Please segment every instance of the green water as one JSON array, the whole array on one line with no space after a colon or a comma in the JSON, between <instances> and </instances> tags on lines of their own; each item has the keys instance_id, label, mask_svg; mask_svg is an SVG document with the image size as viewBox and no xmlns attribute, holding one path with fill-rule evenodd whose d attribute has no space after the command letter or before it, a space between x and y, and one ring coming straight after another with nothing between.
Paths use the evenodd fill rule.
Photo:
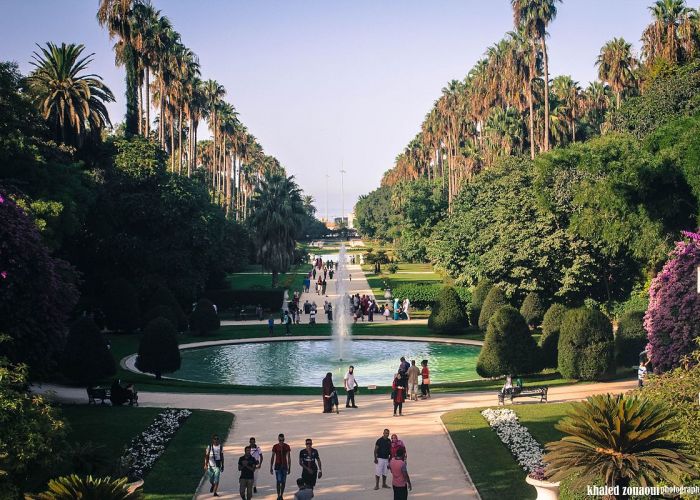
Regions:
<instances>
[{"instance_id":1,"label":"green water","mask_svg":"<svg viewBox=\"0 0 700 500\"><path fill-rule=\"evenodd\" d=\"M457 382L478 379L475 368L480 348L473 346L413 341L362 340L346 342L344 349L346 360L337 359L335 347L330 340L267 342L217 346L182 351L181 369L171 375L176 378L195 381L215 383L266 386L295 386L320 387L321 381L327 372L333 373L334 384L342 387L342 378L350 364L355 365L355 374L361 388L370 385L390 385L399 365L399 358L404 355L408 361L415 359L418 366L423 359L428 359L432 383Z\"/></svg>"}]
</instances>

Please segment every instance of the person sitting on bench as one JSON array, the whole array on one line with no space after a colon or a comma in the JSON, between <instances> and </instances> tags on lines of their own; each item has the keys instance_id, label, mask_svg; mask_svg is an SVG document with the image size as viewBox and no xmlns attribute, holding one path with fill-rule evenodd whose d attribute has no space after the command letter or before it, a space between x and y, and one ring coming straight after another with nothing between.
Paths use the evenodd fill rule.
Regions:
<instances>
[{"instance_id":1,"label":"person sitting on bench","mask_svg":"<svg viewBox=\"0 0 700 500\"><path fill-rule=\"evenodd\" d=\"M513 390L512 379L511 375L507 375L506 378L505 382L501 390L502 394L510 394Z\"/></svg>"}]
</instances>

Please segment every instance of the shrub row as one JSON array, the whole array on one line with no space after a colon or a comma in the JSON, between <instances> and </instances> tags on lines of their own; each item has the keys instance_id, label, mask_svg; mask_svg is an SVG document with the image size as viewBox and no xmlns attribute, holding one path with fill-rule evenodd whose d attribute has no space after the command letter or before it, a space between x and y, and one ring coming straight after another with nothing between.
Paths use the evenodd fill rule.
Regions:
<instances>
[{"instance_id":1,"label":"shrub row","mask_svg":"<svg viewBox=\"0 0 700 500\"><path fill-rule=\"evenodd\" d=\"M420 308L434 307L438 299L438 297L444 286L440 284L407 284L398 286L392 290L393 296L402 299L408 298L413 307ZM471 293L469 289L465 287L453 287L464 305L471 303ZM381 303L382 297L376 297Z\"/></svg>"},{"instance_id":2,"label":"shrub row","mask_svg":"<svg viewBox=\"0 0 700 500\"><path fill-rule=\"evenodd\" d=\"M220 313L226 311L243 306L257 306L259 303L264 309L274 311L279 311L282 305L284 294L284 289L263 290L259 289L243 289L237 290L221 289L219 290L208 290L203 295L216 305Z\"/></svg>"}]
</instances>

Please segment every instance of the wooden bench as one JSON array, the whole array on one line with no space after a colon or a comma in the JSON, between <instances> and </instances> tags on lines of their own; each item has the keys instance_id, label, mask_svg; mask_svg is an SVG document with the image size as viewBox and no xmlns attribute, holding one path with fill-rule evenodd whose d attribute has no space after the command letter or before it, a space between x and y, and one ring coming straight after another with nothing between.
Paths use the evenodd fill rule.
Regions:
<instances>
[{"instance_id":1,"label":"wooden bench","mask_svg":"<svg viewBox=\"0 0 700 500\"><path fill-rule=\"evenodd\" d=\"M100 399L101 404L105 404L105 400L109 400L110 396L110 390L105 388L92 388L88 387L87 392L89 400L89 404L96 404L96 400Z\"/></svg>"},{"instance_id":2,"label":"wooden bench","mask_svg":"<svg viewBox=\"0 0 700 500\"><path fill-rule=\"evenodd\" d=\"M527 397L540 398L540 402L547 402L547 398L548 386L542 386L538 387L528 387L508 389L505 392L501 391L498 392L498 404L505 404L505 399L510 399L510 402L513 403L513 399L521 397Z\"/></svg>"}]
</instances>

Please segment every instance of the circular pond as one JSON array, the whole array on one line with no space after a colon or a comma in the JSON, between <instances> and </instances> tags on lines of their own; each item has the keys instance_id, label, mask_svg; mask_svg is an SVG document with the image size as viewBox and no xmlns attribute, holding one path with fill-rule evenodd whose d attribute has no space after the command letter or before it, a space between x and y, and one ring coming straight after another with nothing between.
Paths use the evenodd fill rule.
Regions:
<instances>
[{"instance_id":1,"label":"circular pond","mask_svg":"<svg viewBox=\"0 0 700 500\"><path fill-rule=\"evenodd\" d=\"M428 359L431 372L431 383L455 382L478 379L475 368L480 348L468 345L413 341L355 340L345 343L346 358L341 361L336 358L334 344L328 340L308 340L233 344L183 350L181 368L170 376L180 379L202 382L260 386L320 386L323 378L327 372L332 372L336 386L342 386L342 378L350 364L355 365L355 373L360 387L371 385L391 385L393 374L397 371L400 357L404 356L409 360L415 359L418 366L422 359Z\"/></svg>"}]
</instances>

